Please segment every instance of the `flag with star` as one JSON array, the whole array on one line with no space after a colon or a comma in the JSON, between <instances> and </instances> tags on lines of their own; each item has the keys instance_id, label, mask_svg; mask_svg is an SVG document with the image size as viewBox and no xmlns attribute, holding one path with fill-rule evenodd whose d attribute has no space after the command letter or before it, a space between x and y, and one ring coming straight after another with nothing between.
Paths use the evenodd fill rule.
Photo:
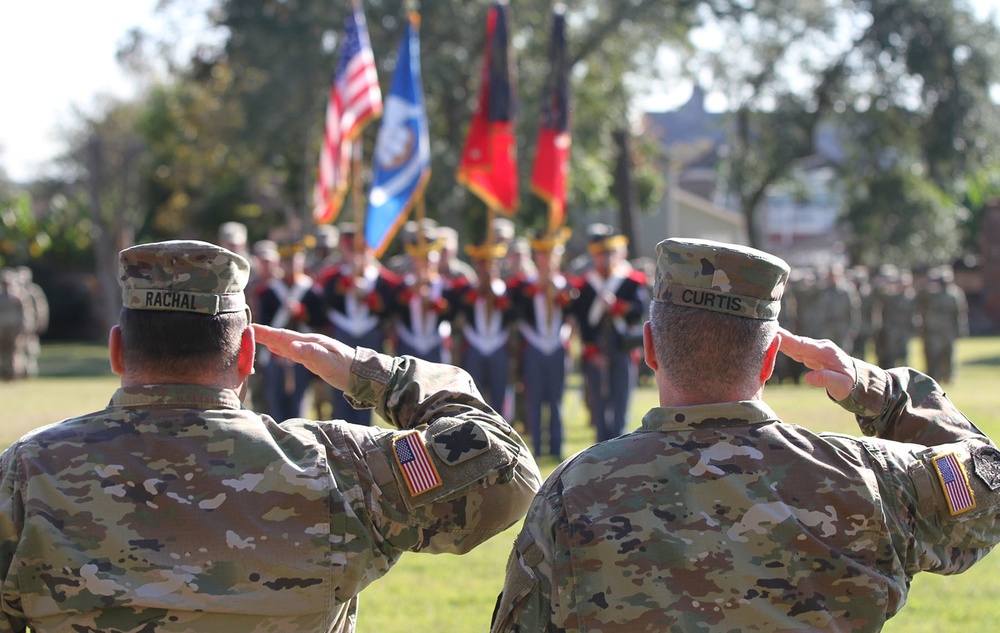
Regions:
<instances>
[{"instance_id":1,"label":"flag with star","mask_svg":"<svg viewBox=\"0 0 1000 633\"><path fill-rule=\"evenodd\" d=\"M442 485L442 481L424 444L422 436L419 431L412 431L396 438L393 442L393 448L397 461L411 494L415 496Z\"/></svg>"},{"instance_id":2,"label":"flag with star","mask_svg":"<svg viewBox=\"0 0 1000 633\"><path fill-rule=\"evenodd\" d=\"M515 87L512 78L513 57L509 45L507 7L506 1L491 6L487 15L487 33L478 104L472 119L458 169L457 180L482 200L492 209L511 216L516 208L518 195L518 178L516 164L516 147L514 135L514 119L516 107Z\"/></svg>"},{"instance_id":3,"label":"flag with star","mask_svg":"<svg viewBox=\"0 0 1000 633\"><path fill-rule=\"evenodd\" d=\"M333 222L341 209L348 187L354 143L368 123L382 114L382 99L365 18L359 0L354 0L346 19L344 37L326 111L324 141L320 152L319 171L314 193L314 220L320 224Z\"/></svg>"}]
</instances>

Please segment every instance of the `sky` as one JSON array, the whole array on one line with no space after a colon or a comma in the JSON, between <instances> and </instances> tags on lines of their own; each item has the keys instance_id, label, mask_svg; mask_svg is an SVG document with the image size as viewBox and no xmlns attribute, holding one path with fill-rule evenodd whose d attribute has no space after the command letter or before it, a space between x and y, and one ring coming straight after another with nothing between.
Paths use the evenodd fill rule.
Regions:
<instances>
[{"instance_id":1,"label":"sky","mask_svg":"<svg viewBox=\"0 0 1000 633\"><path fill-rule=\"evenodd\" d=\"M119 67L115 57L118 46L132 27L141 26L156 32L163 19L153 15L157 0L0 0L0 151L0 167L15 181L25 180L44 173L45 164L64 149L59 132L72 124L74 107L86 112L94 112L95 96L102 93L123 97L134 96L136 88Z\"/></svg>"},{"instance_id":2,"label":"sky","mask_svg":"<svg viewBox=\"0 0 1000 633\"><path fill-rule=\"evenodd\" d=\"M98 93L127 97L134 95L137 89L117 65L115 52L130 29L136 26L161 33L162 18L155 15L156 0L0 0L0 90L0 166L14 181L24 181L44 174L47 163L63 149L60 132L72 124L74 109L93 113ZM996 18L1000 11L1000 0L973 0L978 15L984 16L993 11Z\"/></svg>"}]
</instances>

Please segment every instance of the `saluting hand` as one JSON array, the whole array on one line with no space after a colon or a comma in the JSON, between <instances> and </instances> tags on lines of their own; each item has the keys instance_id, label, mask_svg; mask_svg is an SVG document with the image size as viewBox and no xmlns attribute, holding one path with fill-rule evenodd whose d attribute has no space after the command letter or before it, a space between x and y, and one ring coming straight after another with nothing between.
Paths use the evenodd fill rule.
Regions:
<instances>
[{"instance_id":1,"label":"saluting hand","mask_svg":"<svg viewBox=\"0 0 1000 633\"><path fill-rule=\"evenodd\" d=\"M831 341L814 339L793 334L782 327L779 331L780 339L780 351L794 360L805 364L811 371L805 375L806 383L812 386L825 388L832 399L839 401L848 397L853 389L857 376L853 359Z\"/></svg>"},{"instance_id":2,"label":"saluting hand","mask_svg":"<svg viewBox=\"0 0 1000 633\"><path fill-rule=\"evenodd\" d=\"M314 333L301 333L286 329L273 328L262 324L253 324L255 338L256 342L265 345L272 353L303 365L320 378L337 389L344 391L348 386L351 365L354 358L354 348L330 337Z\"/></svg>"}]
</instances>

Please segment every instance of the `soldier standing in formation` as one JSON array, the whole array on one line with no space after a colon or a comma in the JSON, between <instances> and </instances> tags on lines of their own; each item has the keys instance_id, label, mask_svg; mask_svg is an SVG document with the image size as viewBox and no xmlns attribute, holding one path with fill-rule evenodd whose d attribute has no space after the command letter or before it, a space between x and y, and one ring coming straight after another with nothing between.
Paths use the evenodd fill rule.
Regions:
<instances>
[{"instance_id":1,"label":"soldier standing in formation","mask_svg":"<svg viewBox=\"0 0 1000 633\"><path fill-rule=\"evenodd\" d=\"M492 633L523 631L793 631L876 631L904 605L913 576L922 571L950 574L967 570L1000 542L999 450L953 405L933 379L910 368L885 370L850 357L832 343L797 336L776 326L779 301L789 270L784 261L755 249L701 240L667 239L658 245L657 279L644 336L645 361L655 370L660 404L645 415L639 430L584 450L557 468L536 495L510 557L503 591L495 611ZM779 349L810 367L805 380L855 415L865 438L817 432L783 422L761 398Z\"/></svg>"},{"instance_id":2,"label":"soldier standing in formation","mask_svg":"<svg viewBox=\"0 0 1000 633\"><path fill-rule=\"evenodd\" d=\"M450 362L450 355L445 348L446 339L450 334L450 324L448 320L451 310L448 300L448 283L439 271L440 253L443 243L432 226L424 224L413 226L411 231L404 232L403 239L404 250L409 266L403 268L402 283L390 309L394 317L395 346L397 355L409 355L433 362Z\"/></svg>"},{"instance_id":3,"label":"soldier standing in formation","mask_svg":"<svg viewBox=\"0 0 1000 633\"><path fill-rule=\"evenodd\" d=\"M271 278L261 291L258 301L260 323L276 328L292 330L305 333L322 331L328 326L321 291L313 278L306 274L305 267L306 255L302 243L288 241L278 246L282 276ZM279 422L292 418L302 417L305 412L306 396L313 376L306 367L281 356L270 355L264 370L265 380L265 393L270 414Z\"/></svg>"},{"instance_id":4,"label":"soldier standing in formation","mask_svg":"<svg viewBox=\"0 0 1000 633\"><path fill-rule=\"evenodd\" d=\"M19 266L16 270L23 297L25 316L23 355L21 366L23 373L23 377L33 378L38 376L38 361L41 349L40 336L47 331L49 323L49 305L43 289L33 281L33 275L31 269L26 266Z\"/></svg>"},{"instance_id":5,"label":"soldier standing in formation","mask_svg":"<svg viewBox=\"0 0 1000 633\"><path fill-rule=\"evenodd\" d=\"M953 268L947 264L929 270L927 281L917 296L918 311L921 321L921 329L927 372L939 382L950 383L955 379L955 342L958 338L968 336L969 332L967 303L964 292L954 281Z\"/></svg>"},{"instance_id":6,"label":"soldier standing in formation","mask_svg":"<svg viewBox=\"0 0 1000 633\"><path fill-rule=\"evenodd\" d=\"M4 631L278 631L289 633L355 630L360 593L408 552L463 554L521 519L541 478L526 446L506 422L481 401L462 369L350 347L328 337L250 325L244 293L250 266L243 257L205 242L169 242L136 246L119 254L119 270L125 308L110 335L110 364L123 383L107 409L31 431L0 456L0 577ZM391 428L373 428L333 421L292 420L281 424L241 406L241 392L253 367L255 339L296 364L303 364L361 406L373 407ZM147 298L164 309L146 310Z\"/></svg>"},{"instance_id":7,"label":"soldier standing in formation","mask_svg":"<svg viewBox=\"0 0 1000 633\"><path fill-rule=\"evenodd\" d=\"M464 280L468 283L475 283L477 279L474 268L469 264L459 259L459 238L458 233L454 228L446 226L438 226L435 231L442 244L440 253L439 272L451 284Z\"/></svg>"},{"instance_id":8,"label":"soldier standing in formation","mask_svg":"<svg viewBox=\"0 0 1000 633\"><path fill-rule=\"evenodd\" d=\"M340 262L342 258L341 237L341 227L346 226L353 231L353 224L348 223L341 226L327 225L320 225L315 228L312 238L312 247L308 249L306 269L308 274L317 280L328 270Z\"/></svg>"},{"instance_id":9,"label":"soldier standing in formation","mask_svg":"<svg viewBox=\"0 0 1000 633\"><path fill-rule=\"evenodd\" d=\"M577 283L578 295L572 309L579 328L582 347L585 396L599 442L619 436L624 432L630 395L637 382L637 360L633 353L631 328L641 322L647 298L647 283L643 274L633 269L625 259L627 239L607 224L595 224L590 227L588 250L594 264Z\"/></svg>"},{"instance_id":10,"label":"soldier standing in formation","mask_svg":"<svg viewBox=\"0 0 1000 633\"><path fill-rule=\"evenodd\" d=\"M22 364L24 356L25 306L26 300L20 286L18 273L11 269L1 269L0 274L0 380L11 381L21 377L24 372Z\"/></svg>"},{"instance_id":11,"label":"soldier standing in formation","mask_svg":"<svg viewBox=\"0 0 1000 633\"><path fill-rule=\"evenodd\" d=\"M568 354L567 348L572 328L568 322L568 308L579 291L561 271L561 261L569 231L562 231L553 235L537 235L530 242L533 254L534 270L524 272L512 281L512 297L517 314L518 330L520 337L520 376L524 386L524 407L525 423L532 440L533 454L537 457L547 454L561 459L563 442L562 401L565 389ZM543 424L543 408L546 414L547 424Z\"/></svg>"},{"instance_id":12,"label":"soldier standing in formation","mask_svg":"<svg viewBox=\"0 0 1000 633\"><path fill-rule=\"evenodd\" d=\"M507 245L502 243L467 246L466 252L472 261L477 281L470 283L461 278L453 281L449 293L449 302L452 306L453 329L460 334L461 348L455 350L455 362L470 374L488 403L508 420L512 418L513 396L510 381L510 331L515 315L507 284L500 276L500 263L507 252Z\"/></svg>"},{"instance_id":13,"label":"soldier standing in formation","mask_svg":"<svg viewBox=\"0 0 1000 633\"><path fill-rule=\"evenodd\" d=\"M859 322L856 336L851 351L852 356L863 359L867 358L869 344L873 337L874 332L873 321L873 313L875 297L867 267L862 266L853 266L849 272L849 281L854 284L859 298Z\"/></svg>"},{"instance_id":14,"label":"soldier standing in formation","mask_svg":"<svg viewBox=\"0 0 1000 633\"><path fill-rule=\"evenodd\" d=\"M382 351L385 343L385 322L388 308L402 281L382 266L365 245L363 237L358 235L355 225L346 223L339 227L340 262L320 273L319 285L322 289L332 337L352 347L362 347ZM332 390L333 418L367 426L371 424L371 409L354 409L340 391Z\"/></svg>"},{"instance_id":15,"label":"soldier standing in formation","mask_svg":"<svg viewBox=\"0 0 1000 633\"><path fill-rule=\"evenodd\" d=\"M880 270L880 279L875 289L876 298L874 308L875 346L878 365L884 368L906 365L908 356L908 346L915 333L916 327L916 293L913 285L911 271L901 270L894 266L882 266Z\"/></svg>"},{"instance_id":16,"label":"soldier standing in formation","mask_svg":"<svg viewBox=\"0 0 1000 633\"><path fill-rule=\"evenodd\" d=\"M854 285L847 279L842 265L834 263L821 270L817 281L818 297L821 308L822 325L819 336L811 336L811 338L823 338L831 340L842 349L852 349L860 323L860 298Z\"/></svg>"}]
</instances>

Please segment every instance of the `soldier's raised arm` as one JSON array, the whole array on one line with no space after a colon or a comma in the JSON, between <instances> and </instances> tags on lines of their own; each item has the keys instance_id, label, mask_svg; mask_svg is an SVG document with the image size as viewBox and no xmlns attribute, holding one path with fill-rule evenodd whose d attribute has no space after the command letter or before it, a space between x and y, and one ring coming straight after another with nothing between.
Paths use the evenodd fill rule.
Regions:
<instances>
[{"instance_id":1,"label":"soldier's raised arm","mask_svg":"<svg viewBox=\"0 0 1000 633\"><path fill-rule=\"evenodd\" d=\"M357 469L358 485L368 493L362 502L371 520L372 538L384 539L382 546L389 560L404 550L463 553L521 519L542 479L523 440L500 415L484 403L468 373L458 367L424 361L413 357L392 357L363 348L353 349L325 336L305 335L255 325L258 340L275 352L302 364L340 390L355 406L372 408L396 430L341 425L328 431L331 451L347 449Z\"/></svg>"}]
</instances>

